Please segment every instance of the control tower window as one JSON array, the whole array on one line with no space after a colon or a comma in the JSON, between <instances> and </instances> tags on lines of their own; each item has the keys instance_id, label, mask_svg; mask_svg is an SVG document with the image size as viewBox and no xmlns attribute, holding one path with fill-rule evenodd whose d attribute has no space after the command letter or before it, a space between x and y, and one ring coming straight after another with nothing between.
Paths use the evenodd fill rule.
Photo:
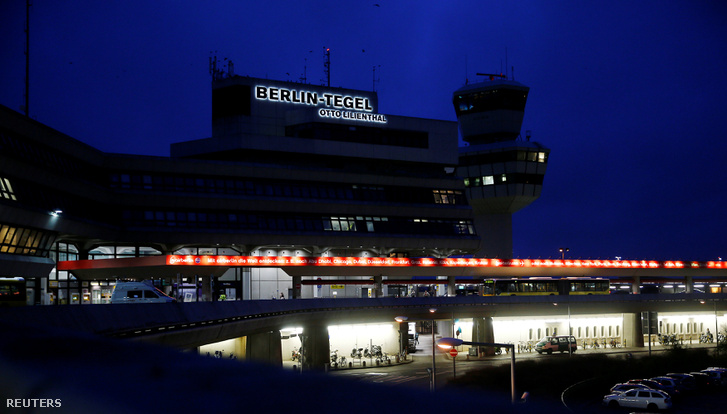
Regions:
<instances>
[{"instance_id":1,"label":"control tower window","mask_svg":"<svg viewBox=\"0 0 727 414\"><path fill-rule=\"evenodd\" d=\"M506 89L496 89L480 91L466 95L460 95L455 98L455 107L458 116L463 113L492 111L495 110L503 110L524 111L528 92L523 90L513 89Z\"/></svg>"}]
</instances>

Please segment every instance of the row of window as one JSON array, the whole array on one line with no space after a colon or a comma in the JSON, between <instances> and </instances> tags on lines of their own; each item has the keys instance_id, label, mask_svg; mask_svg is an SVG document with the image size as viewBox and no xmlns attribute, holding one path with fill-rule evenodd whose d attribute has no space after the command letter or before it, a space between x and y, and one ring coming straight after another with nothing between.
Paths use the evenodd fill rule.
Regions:
<instances>
[{"instance_id":1,"label":"row of window","mask_svg":"<svg viewBox=\"0 0 727 414\"><path fill-rule=\"evenodd\" d=\"M547 163L549 153L544 151L510 150L508 151L501 151L461 156L459 160L459 166L479 165L483 165L516 161L525 161L532 162Z\"/></svg>"},{"instance_id":2,"label":"row of window","mask_svg":"<svg viewBox=\"0 0 727 414\"><path fill-rule=\"evenodd\" d=\"M434 199L436 204L466 204L464 201L465 199L462 191L456 190L433 190Z\"/></svg>"},{"instance_id":3,"label":"row of window","mask_svg":"<svg viewBox=\"0 0 727 414\"><path fill-rule=\"evenodd\" d=\"M0 253L4 253L42 257L47 257L49 251L52 245L55 240L55 236L51 233L33 229L23 228L0 224Z\"/></svg>"},{"instance_id":4,"label":"row of window","mask_svg":"<svg viewBox=\"0 0 727 414\"><path fill-rule=\"evenodd\" d=\"M328 183L275 181L238 178L207 178L187 176L167 176L144 174L133 174L115 173L110 176L110 188L121 189L201 193L210 193L234 195L332 200L417 203L428 204L455 204L466 205L466 199L462 191L403 187L390 187Z\"/></svg>"},{"instance_id":5,"label":"row of window","mask_svg":"<svg viewBox=\"0 0 727 414\"><path fill-rule=\"evenodd\" d=\"M372 127L347 125L343 124L315 123L308 124L294 125L286 127L286 136L299 138L323 140L380 145L385 145L406 147L413 148L429 148L428 132L376 128Z\"/></svg>"},{"instance_id":6,"label":"row of window","mask_svg":"<svg viewBox=\"0 0 727 414\"><path fill-rule=\"evenodd\" d=\"M543 183L544 175L539 174L508 173L510 174L503 174L483 176L464 178L465 187L476 187L503 184L527 184L542 185Z\"/></svg>"},{"instance_id":7,"label":"row of window","mask_svg":"<svg viewBox=\"0 0 727 414\"><path fill-rule=\"evenodd\" d=\"M0 197L3 198L15 201L16 197L9 179L0 177Z\"/></svg>"},{"instance_id":8,"label":"row of window","mask_svg":"<svg viewBox=\"0 0 727 414\"><path fill-rule=\"evenodd\" d=\"M277 215L273 213L262 213L167 211L127 211L123 213L125 225L129 227L162 227L206 229L256 230L282 232L292 231L299 232L343 232L389 234L443 236L466 235L476 235L472 220L431 219L419 218L352 216L331 216L303 215Z\"/></svg>"},{"instance_id":9,"label":"row of window","mask_svg":"<svg viewBox=\"0 0 727 414\"><path fill-rule=\"evenodd\" d=\"M494 89L490 90L479 91L464 95L459 95L454 98L455 109L458 116L464 113L472 113L497 110L503 110L524 111L527 99L528 92L524 90L504 89Z\"/></svg>"}]
</instances>

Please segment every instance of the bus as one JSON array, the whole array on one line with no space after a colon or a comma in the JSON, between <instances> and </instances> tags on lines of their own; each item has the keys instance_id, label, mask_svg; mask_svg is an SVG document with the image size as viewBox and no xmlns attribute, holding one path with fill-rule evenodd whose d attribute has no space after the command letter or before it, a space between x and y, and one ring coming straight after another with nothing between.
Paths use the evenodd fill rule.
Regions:
<instances>
[{"instance_id":1,"label":"bus","mask_svg":"<svg viewBox=\"0 0 727 414\"><path fill-rule=\"evenodd\" d=\"M26 306L26 284L24 279L20 277L4 277L0 279L0 306Z\"/></svg>"},{"instance_id":2,"label":"bus","mask_svg":"<svg viewBox=\"0 0 727 414\"><path fill-rule=\"evenodd\" d=\"M526 279L498 279L485 281L483 288L483 296L507 296L530 295L606 295L610 293L610 283L608 279L592 278L530 278Z\"/></svg>"},{"instance_id":3,"label":"bus","mask_svg":"<svg viewBox=\"0 0 727 414\"><path fill-rule=\"evenodd\" d=\"M490 279L470 282L466 284L457 284L456 289L456 296L467 296L471 295L482 296L507 296L530 295L599 295L610 294L610 283L609 279L584 277L570 278L543 278L509 279Z\"/></svg>"}]
</instances>

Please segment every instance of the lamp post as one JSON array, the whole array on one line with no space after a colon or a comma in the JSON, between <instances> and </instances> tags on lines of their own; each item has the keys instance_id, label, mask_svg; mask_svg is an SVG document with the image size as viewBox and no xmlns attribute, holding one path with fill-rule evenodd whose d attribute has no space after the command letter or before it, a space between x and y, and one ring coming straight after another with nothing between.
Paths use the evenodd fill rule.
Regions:
<instances>
[{"instance_id":1,"label":"lamp post","mask_svg":"<svg viewBox=\"0 0 727 414\"><path fill-rule=\"evenodd\" d=\"M509 348L511 357L511 401L514 405L516 401L515 392L515 353L514 344L496 343L470 342L455 338L441 338L437 343L440 348L447 349L462 345L469 345L480 346Z\"/></svg>"},{"instance_id":2,"label":"lamp post","mask_svg":"<svg viewBox=\"0 0 727 414\"><path fill-rule=\"evenodd\" d=\"M568 330L567 334L568 336L569 352L569 356L572 356L571 338L572 334L571 319L570 302L568 299L567 306L568 326ZM554 306L558 306L558 302L554 302L553 304Z\"/></svg>"},{"instance_id":3,"label":"lamp post","mask_svg":"<svg viewBox=\"0 0 727 414\"><path fill-rule=\"evenodd\" d=\"M715 320L715 331L713 335L715 341L716 347L717 352L719 352L719 332L718 323L717 304L717 300L713 301L713 305ZM700 300L700 304L704 304L707 302L704 299Z\"/></svg>"},{"instance_id":4,"label":"lamp post","mask_svg":"<svg viewBox=\"0 0 727 414\"><path fill-rule=\"evenodd\" d=\"M565 253L569 251L569 248L560 248L559 251L560 251L562 256L562 260L564 260L564 257Z\"/></svg>"},{"instance_id":5,"label":"lamp post","mask_svg":"<svg viewBox=\"0 0 727 414\"><path fill-rule=\"evenodd\" d=\"M430 389L432 393L436 391L436 370L435 355L436 357L435 348L435 323L433 315L436 312L437 308L430 308L429 311L432 315L432 323L431 327L432 331L432 372L431 385Z\"/></svg>"}]
</instances>

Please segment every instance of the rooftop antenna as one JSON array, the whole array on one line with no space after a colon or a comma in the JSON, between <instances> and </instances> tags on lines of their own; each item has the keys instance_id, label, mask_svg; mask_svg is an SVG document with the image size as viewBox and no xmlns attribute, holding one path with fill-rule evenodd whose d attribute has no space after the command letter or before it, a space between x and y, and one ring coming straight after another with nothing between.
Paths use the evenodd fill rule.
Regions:
<instances>
[{"instance_id":1,"label":"rooftop antenna","mask_svg":"<svg viewBox=\"0 0 727 414\"><path fill-rule=\"evenodd\" d=\"M25 48L25 56L26 60L25 69L25 93L24 112L26 117L30 116L29 115L29 78L30 56L30 13L30 9L31 5L30 0L26 0L26 16L25 33L26 37Z\"/></svg>"},{"instance_id":2,"label":"rooftop antenna","mask_svg":"<svg viewBox=\"0 0 727 414\"><path fill-rule=\"evenodd\" d=\"M303 75L300 79L301 82L305 84L307 81L307 58L304 58L304 71Z\"/></svg>"},{"instance_id":3,"label":"rooftop antenna","mask_svg":"<svg viewBox=\"0 0 727 414\"><path fill-rule=\"evenodd\" d=\"M466 53L465 58L465 83L467 86L468 82L468 56Z\"/></svg>"},{"instance_id":4,"label":"rooftop antenna","mask_svg":"<svg viewBox=\"0 0 727 414\"><path fill-rule=\"evenodd\" d=\"M212 77L213 81L221 80L227 77L229 78L234 76L234 63L227 58L223 58L225 59L220 61L216 55L216 50L209 58L209 72ZM225 67L227 72L225 74Z\"/></svg>"},{"instance_id":5,"label":"rooftop antenna","mask_svg":"<svg viewBox=\"0 0 727 414\"><path fill-rule=\"evenodd\" d=\"M376 68L379 67L380 69L381 65L374 65L373 68L373 82L372 91L375 92L376 90L376 83L380 81L380 77L378 80L376 77Z\"/></svg>"},{"instance_id":6,"label":"rooftop antenna","mask_svg":"<svg viewBox=\"0 0 727 414\"><path fill-rule=\"evenodd\" d=\"M304 71L303 76L299 79L303 84L307 83L307 58L308 57L304 58ZM312 53L314 51L310 49L308 53Z\"/></svg>"},{"instance_id":7,"label":"rooftop antenna","mask_svg":"<svg viewBox=\"0 0 727 414\"><path fill-rule=\"evenodd\" d=\"M507 72L508 63L508 55L507 46L505 52L506 52L505 61L505 69ZM506 72L506 76L505 79L507 79L507 74Z\"/></svg>"},{"instance_id":8,"label":"rooftop antenna","mask_svg":"<svg viewBox=\"0 0 727 414\"><path fill-rule=\"evenodd\" d=\"M228 61L227 68L227 74L228 78L230 78L234 77L234 64L232 60L229 60L225 59Z\"/></svg>"},{"instance_id":9,"label":"rooftop antenna","mask_svg":"<svg viewBox=\"0 0 727 414\"><path fill-rule=\"evenodd\" d=\"M213 81L215 81L219 79L221 79L221 71L218 67L218 59L216 55L217 54L211 54L214 53L210 51L211 55L209 58L209 72L212 77Z\"/></svg>"},{"instance_id":10,"label":"rooftop antenna","mask_svg":"<svg viewBox=\"0 0 727 414\"><path fill-rule=\"evenodd\" d=\"M324 55L324 74L326 75L326 79L323 80L325 81L327 86L330 87L330 48L325 48Z\"/></svg>"}]
</instances>

